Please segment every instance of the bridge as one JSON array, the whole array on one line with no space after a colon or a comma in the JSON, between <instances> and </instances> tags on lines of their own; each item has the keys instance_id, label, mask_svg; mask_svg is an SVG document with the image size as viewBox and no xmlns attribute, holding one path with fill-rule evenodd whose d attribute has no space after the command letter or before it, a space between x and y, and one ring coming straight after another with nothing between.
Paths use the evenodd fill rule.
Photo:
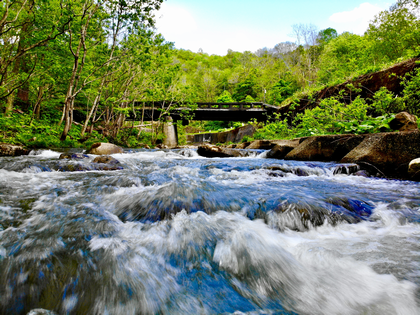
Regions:
<instances>
[{"instance_id":1,"label":"bridge","mask_svg":"<svg viewBox=\"0 0 420 315\"><path fill-rule=\"evenodd\" d=\"M134 105L136 113L136 118L132 112L126 120L141 120L137 117L143 117L143 121L157 120L162 116L171 116L174 121L183 120L199 120L234 121L247 122L252 120L265 121L273 119L273 114L277 112L278 107L260 102L244 103L237 102L233 103L224 103L200 102L185 106L185 103L171 103L162 101L158 102L149 102L145 103L137 102ZM169 107L164 103L170 103Z\"/></svg>"},{"instance_id":2,"label":"bridge","mask_svg":"<svg viewBox=\"0 0 420 315\"><path fill-rule=\"evenodd\" d=\"M172 122L181 121L185 124L190 120L234 121L247 122L253 120L259 121L275 120L273 113L277 113L278 107L260 102L244 103L237 102L233 103L217 103L209 102L205 103L201 102L191 104L162 101L159 102L135 102L133 112L132 110L126 120L145 121L155 121L164 118L166 122L164 123L163 130L165 135L164 144L171 148L176 147L178 143L178 138L177 125Z\"/></svg>"}]
</instances>

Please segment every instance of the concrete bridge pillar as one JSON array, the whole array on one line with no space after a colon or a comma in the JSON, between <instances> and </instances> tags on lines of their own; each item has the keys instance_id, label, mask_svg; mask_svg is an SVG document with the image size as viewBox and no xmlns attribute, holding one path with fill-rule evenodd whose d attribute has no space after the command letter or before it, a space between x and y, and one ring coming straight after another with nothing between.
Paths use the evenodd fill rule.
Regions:
<instances>
[{"instance_id":1,"label":"concrete bridge pillar","mask_svg":"<svg viewBox=\"0 0 420 315\"><path fill-rule=\"evenodd\" d=\"M167 146L169 148L174 148L178 146L178 139L177 128L176 124L173 123L173 120L171 116L169 116L165 117L166 121L164 123L163 128L163 132L165 136L165 139L163 140L163 144Z\"/></svg>"}]
</instances>

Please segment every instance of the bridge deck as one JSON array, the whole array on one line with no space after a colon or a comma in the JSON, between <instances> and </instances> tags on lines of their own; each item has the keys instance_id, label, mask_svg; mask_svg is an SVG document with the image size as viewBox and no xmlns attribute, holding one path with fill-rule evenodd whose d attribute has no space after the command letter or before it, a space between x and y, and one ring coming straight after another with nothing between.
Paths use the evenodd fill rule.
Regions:
<instances>
[{"instance_id":1,"label":"bridge deck","mask_svg":"<svg viewBox=\"0 0 420 315\"><path fill-rule=\"evenodd\" d=\"M189 107L182 106L185 104L177 103L171 103L170 115L175 120L182 120L184 114L188 114L188 116L192 116L192 120L208 120L231 121L249 121L255 119L258 121L266 121L277 111L278 107L260 102L246 103L208 103L198 102ZM140 103L135 103L137 115L138 118L144 111L144 116L143 120L157 120L161 114L162 102L156 104L156 106L145 106L140 107ZM131 114L128 120L136 119Z\"/></svg>"}]
</instances>

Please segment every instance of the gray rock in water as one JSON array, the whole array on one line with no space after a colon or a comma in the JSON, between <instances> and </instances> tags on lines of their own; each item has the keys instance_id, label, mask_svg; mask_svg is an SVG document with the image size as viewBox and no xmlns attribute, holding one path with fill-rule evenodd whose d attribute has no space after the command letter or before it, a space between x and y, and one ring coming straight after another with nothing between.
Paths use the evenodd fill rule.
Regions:
<instances>
[{"instance_id":1,"label":"gray rock in water","mask_svg":"<svg viewBox=\"0 0 420 315\"><path fill-rule=\"evenodd\" d=\"M360 170L360 166L356 164L352 164L348 165L337 165L333 172L334 175L342 174L349 175L353 174L359 171Z\"/></svg>"},{"instance_id":2,"label":"gray rock in water","mask_svg":"<svg viewBox=\"0 0 420 315\"><path fill-rule=\"evenodd\" d=\"M112 154L123 153L123 149L120 147L110 143L96 143L91 146L91 147L87 152L87 154L102 155L108 155Z\"/></svg>"},{"instance_id":3,"label":"gray rock in water","mask_svg":"<svg viewBox=\"0 0 420 315\"><path fill-rule=\"evenodd\" d=\"M197 150L197 153L201 156L212 158L213 157L244 157L249 155L249 153L247 152L237 150L233 149L219 147L214 145L204 144L206 145L199 146Z\"/></svg>"},{"instance_id":4,"label":"gray rock in water","mask_svg":"<svg viewBox=\"0 0 420 315\"><path fill-rule=\"evenodd\" d=\"M0 143L0 156L15 156L28 155L30 151L31 150L26 149L21 146L10 144L4 143Z\"/></svg>"},{"instance_id":5,"label":"gray rock in water","mask_svg":"<svg viewBox=\"0 0 420 315\"><path fill-rule=\"evenodd\" d=\"M102 155L102 156L97 157L91 162L95 163L110 164L112 165L119 164L121 163L116 159L110 156L106 155Z\"/></svg>"},{"instance_id":6,"label":"gray rock in water","mask_svg":"<svg viewBox=\"0 0 420 315\"><path fill-rule=\"evenodd\" d=\"M64 153L59 156L59 159L75 159L77 160L89 158L89 156L85 154L79 153Z\"/></svg>"},{"instance_id":7,"label":"gray rock in water","mask_svg":"<svg viewBox=\"0 0 420 315\"><path fill-rule=\"evenodd\" d=\"M92 166L91 167L95 170L113 171L116 170L121 170L124 168L119 164L121 164L118 160L110 156L100 156L95 158L92 162Z\"/></svg>"},{"instance_id":8,"label":"gray rock in water","mask_svg":"<svg viewBox=\"0 0 420 315\"><path fill-rule=\"evenodd\" d=\"M371 177L369 173L365 170L360 170L356 172L353 175L355 176L366 177L366 178Z\"/></svg>"},{"instance_id":9,"label":"gray rock in water","mask_svg":"<svg viewBox=\"0 0 420 315\"><path fill-rule=\"evenodd\" d=\"M270 176L279 177L283 177L285 173L296 174L294 175L301 176L309 176L309 173L303 169L299 168L294 169L290 168L288 168L278 165L274 165L266 168L267 169L271 171L273 171L269 173ZM278 172L273 172L276 171Z\"/></svg>"},{"instance_id":10,"label":"gray rock in water","mask_svg":"<svg viewBox=\"0 0 420 315\"><path fill-rule=\"evenodd\" d=\"M183 149L179 151L179 154L186 157L193 157L194 155L193 151L189 149Z\"/></svg>"}]
</instances>

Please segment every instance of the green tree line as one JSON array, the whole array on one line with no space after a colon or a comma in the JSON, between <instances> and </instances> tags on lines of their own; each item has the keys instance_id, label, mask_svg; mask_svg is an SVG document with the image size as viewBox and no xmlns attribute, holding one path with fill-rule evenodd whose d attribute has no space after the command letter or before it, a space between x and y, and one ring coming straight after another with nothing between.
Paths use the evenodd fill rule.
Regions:
<instances>
[{"instance_id":1,"label":"green tree line","mask_svg":"<svg viewBox=\"0 0 420 315\"><path fill-rule=\"evenodd\" d=\"M0 106L0 141L36 145L73 146L87 139L106 140L134 145L143 137L149 137L140 132L143 121L138 122L140 129L127 126L126 116L134 110L135 102L165 100L163 112L175 101L197 102L236 101L257 101L279 106L288 99L345 81L359 75L379 70L393 64L420 55L420 37L419 4L417 0L400 0L373 19L364 35L358 35L346 32L339 34L332 27L320 31L312 24L292 25L295 42L282 42L271 48L263 48L255 52L235 52L231 50L224 56L210 55L177 49L154 30L154 14L164 0L122 1L118 0L6 0L0 3ZM405 82L414 97L419 94L415 75ZM412 101L407 108L416 115L419 104ZM74 117L78 113L82 113L81 117Z\"/></svg>"}]
</instances>

